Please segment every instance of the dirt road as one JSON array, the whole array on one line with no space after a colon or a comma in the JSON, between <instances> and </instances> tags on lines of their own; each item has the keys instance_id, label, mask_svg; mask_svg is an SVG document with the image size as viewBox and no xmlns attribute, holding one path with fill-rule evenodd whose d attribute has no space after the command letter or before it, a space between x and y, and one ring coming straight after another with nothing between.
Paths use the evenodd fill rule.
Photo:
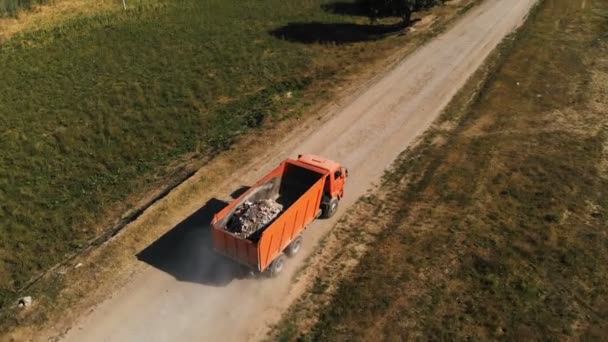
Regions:
<instances>
[{"instance_id":1,"label":"dirt road","mask_svg":"<svg viewBox=\"0 0 608 342\"><path fill-rule=\"evenodd\" d=\"M319 221L306 233L303 253L288 265L286 272L279 279L263 280L240 278L235 267L224 262L211 252L207 224L211 214L223 205L220 201L210 201L203 208L137 256L144 269L125 287L76 324L65 337L65 341L180 341L217 340L230 341L255 340L263 336L268 323L273 323L290 303L284 298L294 298L301 289L290 285L290 276L319 239L345 210L377 180L398 154L428 127L467 79L482 63L495 46L523 20L536 0L486 0L483 4L473 9L448 31L418 50L339 110L320 128L306 130L288 139L265 157L261 157L247 174L239 175L213 189L227 196L234 184L249 184L284 158L302 153L316 153L339 161L348 166L351 173L339 214L332 221ZM183 205L197 207L197 202Z\"/></svg>"}]
</instances>

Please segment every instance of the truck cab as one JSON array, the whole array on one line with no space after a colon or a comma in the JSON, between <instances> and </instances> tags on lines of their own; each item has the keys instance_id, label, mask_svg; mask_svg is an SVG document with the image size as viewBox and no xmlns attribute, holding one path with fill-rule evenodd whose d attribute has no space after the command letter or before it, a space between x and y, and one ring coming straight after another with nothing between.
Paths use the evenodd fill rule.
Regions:
<instances>
[{"instance_id":1,"label":"truck cab","mask_svg":"<svg viewBox=\"0 0 608 342\"><path fill-rule=\"evenodd\" d=\"M344 186L346 177L348 177L348 169L342 166L338 163L328 159L313 155L298 155L298 161L327 171L328 173L327 178L325 182L323 198L321 205L322 213L323 217L328 218L335 214L339 201L344 195Z\"/></svg>"}]
</instances>

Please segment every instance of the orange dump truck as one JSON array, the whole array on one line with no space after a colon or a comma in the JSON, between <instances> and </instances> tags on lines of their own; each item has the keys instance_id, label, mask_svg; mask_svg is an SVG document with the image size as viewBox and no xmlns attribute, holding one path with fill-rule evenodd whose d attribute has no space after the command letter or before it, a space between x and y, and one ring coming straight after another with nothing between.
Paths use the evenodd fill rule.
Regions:
<instances>
[{"instance_id":1,"label":"orange dump truck","mask_svg":"<svg viewBox=\"0 0 608 342\"><path fill-rule=\"evenodd\" d=\"M319 216L327 218L333 216L344 193L344 185L348 170L336 162L312 155L299 156L297 160L290 159L286 160L256 183L251 188L214 216L212 223L214 250L259 273L267 271L273 277L282 271L287 256L293 256L299 251L302 243L301 233ZM266 226L251 236L244 238L228 231L226 227L237 209L247 202L252 202L270 199L282 205L282 211Z\"/></svg>"}]
</instances>

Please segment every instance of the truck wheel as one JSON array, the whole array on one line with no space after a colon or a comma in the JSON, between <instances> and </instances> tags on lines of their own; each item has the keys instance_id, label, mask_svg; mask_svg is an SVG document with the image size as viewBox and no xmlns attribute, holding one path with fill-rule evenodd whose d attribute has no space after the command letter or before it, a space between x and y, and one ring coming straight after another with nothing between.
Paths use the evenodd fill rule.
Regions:
<instances>
[{"instance_id":1,"label":"truck wheel","mask_svg":"<svg viewBox=\"0 0 608 342\"><path fill-rule=\"evenodd\" d=\"M270 275L271 277L275 277L277 276L283 271L286 259L285 254L281 253L271 264L269 268L270 270Z\"/></svg>"},{"instance_id":2,"label":"truck wheel","mask_svg":"<svg viewBox=\"0 0 608 342\"><path fill-rule=\"evenodd\" d=\"M299 236L294 239L286 249L285 252L287 256L292 257L296 255L300 250L302 245L302 238L303 237Z\"/></svg>"},{"instance_id":3,"label":"truck wheel","mask_svg":"<svg viewBox=\"0 0 608 342\"><path fill-rule=\"evenodd\" d=\"M336 213L338 206L339 201L337 198L333 198L328 205L324 210L323 215L324 218L330 218Z\"/></svg>"}]
</instances>

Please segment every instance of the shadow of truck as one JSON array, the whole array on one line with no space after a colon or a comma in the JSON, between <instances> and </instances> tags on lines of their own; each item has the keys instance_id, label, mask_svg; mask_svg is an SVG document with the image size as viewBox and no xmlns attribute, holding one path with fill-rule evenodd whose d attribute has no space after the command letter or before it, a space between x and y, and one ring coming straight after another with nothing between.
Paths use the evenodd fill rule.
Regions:
<instances>
[{"instance_id":1,"label":"shadow of truck","mask_svg":"<svg viewBox=\"0 0 608 342\"><path fill-rule=\"evenodd\" d=\"M146 263L173 276L176 280L215 286L225 286L233 280L247 276L243 267L228 259L219 255L213 251L212 231L210 223L214 215L229 204L221 200L211 199L200 209L136 255L139 260Z\"/></svg>"}]
</instances>

